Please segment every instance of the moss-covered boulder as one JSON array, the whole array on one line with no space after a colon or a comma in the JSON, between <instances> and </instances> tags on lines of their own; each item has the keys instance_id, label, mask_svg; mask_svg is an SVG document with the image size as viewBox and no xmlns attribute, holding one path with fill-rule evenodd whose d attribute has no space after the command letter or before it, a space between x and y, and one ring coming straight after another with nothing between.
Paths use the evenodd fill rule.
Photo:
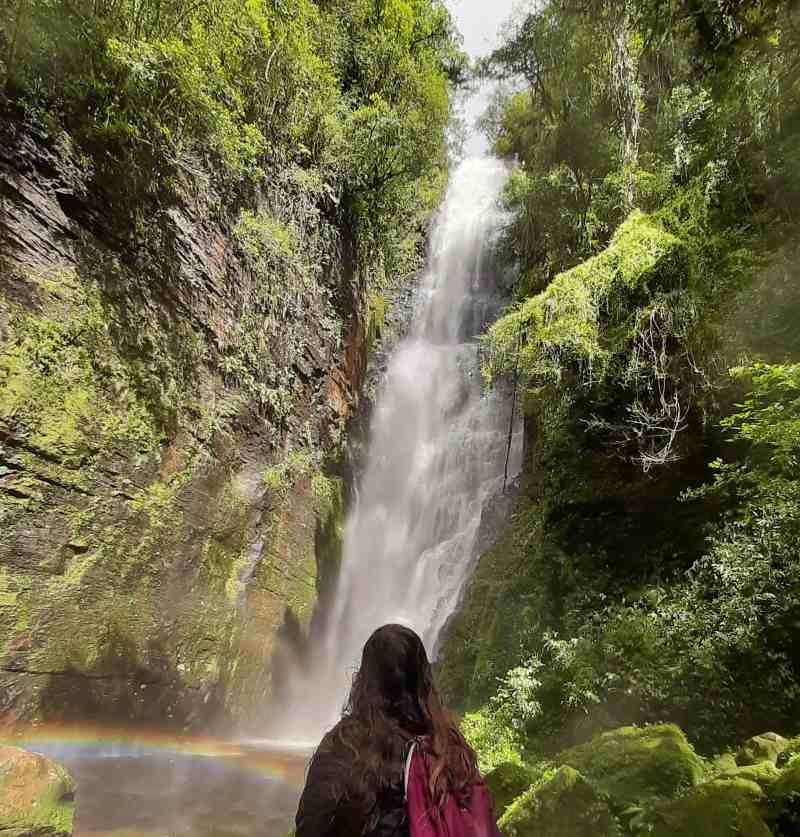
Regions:
<instances>
[{"instance_id":1,"label":"moss-covered boulder","mask_svg":"<svg viewBox=\"0 0 800 837\"><path fill-rule=\"evenodd\" d=\"M767 761L775 764L779 755L789 744L788 740L773 732L767 732L750 738L739 750L736 755L737 764L741 766L751 765Z\"/></svg>"},{"instance_id":2,"label":"moss-covered boulder","mask_svg":"<svg viewBox=\"0 0 800 837\"><path fill-rule=\"evenodd\" d=\"M720 772L717 778L722 780L731 779L742 779L754 782L760 786L763 790L768 790L778 781L781 776L781 772L775 765L768 761L755 764L726 770Z\"/></svg>"},{"instance_id":3,"label":"moss-covered boulder","mask_svg":"<svg viewBox=\"0 0 800 837\"><path fill-rule=\"evenodd\" d=\"M726 752L715 757L711 763L711 768L713 772L718 774L737 770L738 767L734 753Z\"/></svg>"},{"instance_id":4,"label":"moss-covered boulder","mask_svg":"<svg viewBox=\"0 0 800 837\"><path fill-rule=\"evenodd\" d=\"M500 817L511 803L532 785L538 776L538 772L528 767L512 762L504 762L493 769L484 777L494 803L496 816Z\"/></svg>"},{"instance_id":5,"label":"moss-covered boulder","mask_svg":"<svg viewBox=\"0 0 800 837\"><path fill-rule=\"evenodd\" d=\"M794 759L789 765L782 770L778 779L769 789L769 795L768 818L777 819L788 811L792 811L800 815L800 759Z\"/></svg>"},{"instance_id":6,"label":"moss-covered boulder","mask_svg":"<svg viewBox=\"0 0 800 837\"><path fill-rule=\"evenodd\" d=\"M590 742L563 752L556 759L557 763L571 766L588 779L598 791L609 796L621 807L625 808L653 798L671 798L682 790L697 785L704 776L703 764L677 726L669 724L639 728L625 727L604 733Z\"/></svg>"},{"instance_id":7,"label":"moss-covered boulder","mask_svg":"<svg viewBox=\"0 0 800 837\"><path fill-rule=\"evenodd\" d=\"M771 833L761 814L761 806L765 800L765 794L761 787L754 782L743 778L716 779L696 787L687 795L674 800L660 803L636 818L632 824L637 832L647 833L652 837L732 837L771 837Z\"/></svg>"},{"instance_id":8,"label":"moss-covered boulder","mask_svg":"<svg viewBox=\"0 0 800 837\"><path fill-rule=\"evenodd\" d=\"M64 767L42 756L14 747L0 746L0 833L5 837L66 837L72 834L74 807L74 782Z\"/></svg>"},{"instance_id":9,"label":"moss-covered boulder","mask_svg":"<svg viewBox=\"0 0 800 837\"><path fill-rule=\"evenodd\" d=\"M513 802L508 808L498 824L502 832L509 837L611 837L619 833L616 822L608 806L599 796L593 787L575 770L568 766L563 766L542 783L532 787Z\"/></svg>"},{"instance_id":10,"label":"moss-covered boulder","mask_svg":"<svg viewBox=\"0 0 800 837\"><path fill-rule=\"evenodd\" d=\"M800 737L795 737L788 740L786 745L782 751L778 755L776 763L779 768L783 768L792 758L800 753Z\"/></svg>"}]
</instances>

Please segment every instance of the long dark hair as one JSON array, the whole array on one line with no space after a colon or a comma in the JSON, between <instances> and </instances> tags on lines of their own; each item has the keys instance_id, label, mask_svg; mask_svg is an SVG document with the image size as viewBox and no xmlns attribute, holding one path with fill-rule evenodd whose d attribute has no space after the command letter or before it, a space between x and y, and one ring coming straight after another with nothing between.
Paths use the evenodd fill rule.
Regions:
<instances>
[{"instance_id":1,"label":"long dark hair","mask_svg":"<svg viewBox=\"0 0 800 837\"><path fill-rule=\"evenodd\" d=\"M381 800L391 787L402 781L403 758L412 737L423 737L424 747L430 757L429 788L434 803L441 806L449 793L461 801L469 796L470 788L478 776L475 756L434 689L431 667L422 641L413 630L398 624L387 624L375 631L364 645L360 667L354 678L342 720L334 730L335 743L348 749L356 757L344 790L348 820L363 833L373 830L377 824Z\"/></svg>"}]
</instances>

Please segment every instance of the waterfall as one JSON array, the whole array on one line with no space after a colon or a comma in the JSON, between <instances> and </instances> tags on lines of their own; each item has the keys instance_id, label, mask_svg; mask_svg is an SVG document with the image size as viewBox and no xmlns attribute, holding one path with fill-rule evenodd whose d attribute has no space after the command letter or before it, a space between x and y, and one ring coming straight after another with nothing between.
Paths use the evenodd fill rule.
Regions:
<instances>
[{"instance_id":1,"label":"waterfall","mask_svg":"<svg viewBox=\"0 0 800 837\"><path fill-rule=\"evenodd\" d=\"M423 277L409 334L391 354L372 420L368 456L353 509L346 524L343 562L332 609L325 621L324 635L314 636L311 659L291 674L284 708L279 707L273 733L288 739L317 740L338 718L365 641L374 629L389 621L406 623L419 633L433 658L442 628L458 604L463 587L476 559L476 539L484 501L502 489L510 419L510 400L498 392L484 394L480 375L476 336L502 305L487 250L502 221L498 198L506 177L505 165L491 158L471 158L461 163L453 173L433 230L427 271ZM509 475L518 472L521 456L521 433L518 426L513 436Z\"/></svg>"}]
</instances>

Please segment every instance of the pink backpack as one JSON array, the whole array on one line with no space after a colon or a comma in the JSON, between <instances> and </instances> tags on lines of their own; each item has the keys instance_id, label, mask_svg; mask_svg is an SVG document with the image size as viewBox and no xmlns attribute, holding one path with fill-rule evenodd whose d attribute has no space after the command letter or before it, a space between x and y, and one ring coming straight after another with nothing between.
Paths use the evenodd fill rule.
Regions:
<instances>
[{"instance_id":1,"label":"pink backpack","mask_svg":"<svg viewBox=\"0 0 800 837\"><path fill-rule=\"evenodd\" d=\"M494 816L492 801L485 783L481 779L472 786L468 806L461 807L452 795L448 795L443 806L439 807L432 800L428 785L428 775L430 767L430 757L423 742L415 741L411 746L406 760L405 773L405 793L410 837L501 837Z\"/></svg>"}]
</instances>

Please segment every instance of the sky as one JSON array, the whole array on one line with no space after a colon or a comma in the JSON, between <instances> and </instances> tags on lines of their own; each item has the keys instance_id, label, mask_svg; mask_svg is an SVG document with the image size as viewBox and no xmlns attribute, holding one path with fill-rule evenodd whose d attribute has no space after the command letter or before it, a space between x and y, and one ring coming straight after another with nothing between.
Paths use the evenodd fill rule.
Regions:
<instances>
[{"instance_id":1,"label":"sky","mask_svg":"<svg viewBox=\"0 0 800 837\"><path fill-rule=\"evenodd\" d=\"M464 48L472 58L487 54L498 43L498 30L511 14L515 0L447 0L447 4L464 39ZM474 129L473 124L486 106L489 96L488 84L483 89L466 101L464 115L471 133L464 149L468 155L479 155L488 151L486 138Z\"/></svg>"}]
</instances>

